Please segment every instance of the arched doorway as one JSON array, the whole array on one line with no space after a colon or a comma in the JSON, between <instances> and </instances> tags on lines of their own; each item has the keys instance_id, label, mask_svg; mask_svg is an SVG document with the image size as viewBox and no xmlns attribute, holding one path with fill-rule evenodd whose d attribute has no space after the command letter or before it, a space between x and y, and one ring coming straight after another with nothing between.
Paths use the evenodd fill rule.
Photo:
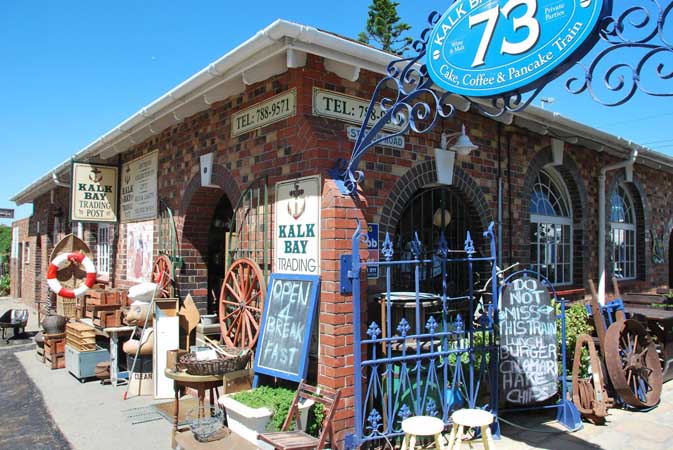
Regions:
<instances>
[{"instance_id":1,"label":"arched doorway","mask_svg":"<svg viewBox=\"0 0 673 450\"><path fill-rule=\"evenodd\" d=\"M417 235L422 245L421 259L432 260L433 264L426 264L421 267L420 288L422 292L439 293L443 291L441 261L437 251L441 233L443 232L450 251L460 251L464 248L467 232L470 231L472 238L475 242L481 238L481 221L478 214L460 189L453 186L439 186L418 190L407 203L400 217L394 235L394 244L396 260L413 260L412 242ZM467 269L466 265L450 265L447 269L447 295L452 297L465 295L469 287ZM397 272L393 278L393 289L399 291L414 291L414 264L396 266Z\"/></svg>"},{"instance_id":2,"label":"arched doorway","mask_svg":"<svg viewBox=\"0 0 673 450\"><path fill-rule=\"evenodd\" d=\"M181 252L183 259L183 266L178 276L179 289L182 295L190 294L202 313L216 313L218 307L217 300L219 296L219 284L224 275L224 263L226 226L232 216L232 208L230 200L223 189L212 187L199 187L194 193L184 215L184 224L182 229Z\"/></svg>"},{"instance_id":3,"label":"arched doorway","mask_svg":"<svg viewBox=\"0 0 673 450\"><path fill-rule=\"evenodd\" d=\"M668 254L669 270L669 288L673 288L673 230L671 230L669 241L669 250Z\"/></svg>"},{"instance_id":4,"label":"arched doorway","mask_svg":"<svg viewBox=\"0 0 673 450\"><path fill-rule=\"evenodd\" d=\"M226 196L227 195L223 195L216 206L211 222L208 234L208 260L207 264L208 282L208 292L209 296L208 309L208 313L216 313L218 309L217 302L219 298L222 283L225 271L227 236L230 230L231 219L233 214L231 204Z\"/></svg>"}]
</instances>

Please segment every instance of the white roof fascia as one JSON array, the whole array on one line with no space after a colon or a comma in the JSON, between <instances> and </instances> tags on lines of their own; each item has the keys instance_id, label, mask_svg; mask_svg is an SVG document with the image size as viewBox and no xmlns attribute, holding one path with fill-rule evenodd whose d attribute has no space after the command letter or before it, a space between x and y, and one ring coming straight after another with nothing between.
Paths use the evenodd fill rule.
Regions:
<instances>
[{"instance_id":1,"label":"white roof fascia","mask_svg":"<svg viewBox=\"0 0 673 450\"><path fill-rule=\"evenodd\" d=\"M81 160L95 158L107 149L108 158L128 149L128 137L188 103L199 99L215 88L259 64L270 57L291 48L331 59L382 74L387 74L387 65L397 57L380 50L307 26L279 19L165 94L149 104L74 155L72 159ZM526 110L515 115L551 128L561 130L571 136L575 136L600 143L606 146L623 151L633 148L634 144L628 141L568 119L557 114L530 105ZM54 188L52 174L62 175L70 170L70 157L11 198L18 205L30 202L36 197ZM646 157L668 167L673 167L673 159L646 148ZM153 129L152 133L158 133L163 129ZM203 110L210 106L204 101ZM117 145L126 141L126 147ZM482 99L471 100L483 103Z\"/></svg>"}]
</instances>

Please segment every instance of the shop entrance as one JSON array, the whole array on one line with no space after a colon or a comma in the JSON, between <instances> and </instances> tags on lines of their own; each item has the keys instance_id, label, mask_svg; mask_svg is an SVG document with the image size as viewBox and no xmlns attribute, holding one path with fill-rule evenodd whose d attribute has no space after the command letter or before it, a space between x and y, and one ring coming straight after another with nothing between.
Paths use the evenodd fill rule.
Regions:
<instances>
[{"instance_id":1,"label":"shop entrance","mask_svg":"<svg viewBox=\"0 0 673 450\"><path fill-rule=\"evenodd\" d=\"M24 260L23 249L23 244L19 242L18 246L17 265L16 263L17 271L16 294L17 298L22 298L22 289L23 267Z\"/></svg>"},{"instance_id":2,"label":"shop entrance","mask_svg":"<svg viewBox=\"0 0 673 450\"><path fill-rule=\"evenodd\" d=\"M412 260L412 243L416 235L422 244L421 259L433 260L433 264L424 266L420 278L420 288L422 292L433 293L443 292L440 261L437 250L442 231L450 249L463 249L466 234L469 230L476 243L481 237L480 220L460 189L452 186L441 186L420 190L410 199L399 220L395 235L395 252L397 259L407 261ZM462 265L447 266L448 283L447 294L451 297L464 296L469 287L469 279L466 267ZM393 291L414 291L414 264L404 264L396 267L398 273L393 278Z\"/></svg>"},{"instance_id":3,"label":"shop entrance","mask_svg":"<svg viewBox=\"0 0 673 450\"><path fill-rule=\"evenodd\" d=\"M208 259L207 264L208 288L209 299L208 304L208 313L216 313L218 308L218 301L225 272L225 257L227 249L226 237L230 231L232 212L232 208L231 204L226 196L222 196L215 209L210 226L208 234L207 255Z\"/></svg>"},{"instance_id":4,"label":"shop entrance","mask_svg":"<svg viewBox=\"0 0 673 450\"><path fill-rule=\"evenodd\" d=\"M219 286L224 275L223 261L226 227L232 215L231 202L223 189L212 187L199 187L194 193L186 210L180 245L180 253L182 257L182 264L177 277L181 295L190 294L202 313L216 313L218 308Z\"/></svg>"},{"instance_id":5,"label":"shop entrance","mask_svg":"<svg viewBox=\"0 0 673 450\"><path fill-rule=\"evenodd\" d=\"M673 229L670 234L669 243L669 253L668 257L669 263L669 288L673 288Z\"/></svg>"}]
</instances>

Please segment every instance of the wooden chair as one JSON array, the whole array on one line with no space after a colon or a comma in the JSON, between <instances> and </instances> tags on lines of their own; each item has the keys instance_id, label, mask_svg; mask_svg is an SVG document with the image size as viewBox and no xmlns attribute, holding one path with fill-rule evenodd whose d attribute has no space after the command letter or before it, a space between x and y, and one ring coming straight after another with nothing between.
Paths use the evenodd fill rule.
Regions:
<instances>
[{"instance_id":1,"label":"wooden chair","mask_svg":"<svg viewBox=\"0 0 673 450\"><path fill-rule=\"evenodd\" d=\"M271 445L280 450L323 450L328 436L333 449L335 445L333 435L332 424L335 411L341 393L328 388L317 388L306 384L302 380L295 396L287 417L280 432L265 433L258 435L258 439ZM319 437L316 438L302 431L288 431L294 418L298 430L303 429L299 411L299 404L302 399L312 400L324 406L324 416Z\"/></svg>"}]
</instances>

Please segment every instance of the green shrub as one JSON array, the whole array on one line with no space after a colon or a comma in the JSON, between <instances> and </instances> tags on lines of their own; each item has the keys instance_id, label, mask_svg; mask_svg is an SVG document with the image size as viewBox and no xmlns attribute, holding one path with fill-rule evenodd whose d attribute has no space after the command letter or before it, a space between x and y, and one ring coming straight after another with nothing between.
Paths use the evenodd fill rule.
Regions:
<instances>
[{"instance_id":1,"label":"green shrub","mask_svg":"<svg viewBox=\"0 0 673 450\"><path fill-rule=\"evenodd\" d=\"M567 374L571 375L576 343L579 335L584 334L592 335L594 328L590 322L589 315L586 308L582 302L576 302L566 308L566 334ZM582 350L580 369L580 376L583 377L589 376L588 368L590 363L589 351L585 345ZM560 349L562 336L561 321L557 320L557 337ZM560 305L557 305L557 309L560 313ZM561 357L561 353L559 349L559 360Z\"/></svg>"},{"instance_id":2,"label":"green shrub","mask_svg":"<svg viewBox=\"0 0 673 450\"><path fill-rule=\"evenodd\" d=\"M284 421L287 416L296 392L287 389L278 387L261 386L253 390L239 392L232 395L232 398L249 407L254 408L258 408L265 407L272 411L271 420L266 430L272 432L281 430ZM310 410L307 422L307 432L314 436L318 435L322 421L324 417L324 408L322 404L316 403Z\"/></svg>"},{"instance_id":3,"label":"green shrub","mask_svg":"<svg viewBox=\"0 0 673 450\"><path fill-rule=\"evenodd\" d=\"M10 276L8 275L4 275L0 277L0 296L5 296L9 295L10 291Z\"/></svg>"}]
</instances>

